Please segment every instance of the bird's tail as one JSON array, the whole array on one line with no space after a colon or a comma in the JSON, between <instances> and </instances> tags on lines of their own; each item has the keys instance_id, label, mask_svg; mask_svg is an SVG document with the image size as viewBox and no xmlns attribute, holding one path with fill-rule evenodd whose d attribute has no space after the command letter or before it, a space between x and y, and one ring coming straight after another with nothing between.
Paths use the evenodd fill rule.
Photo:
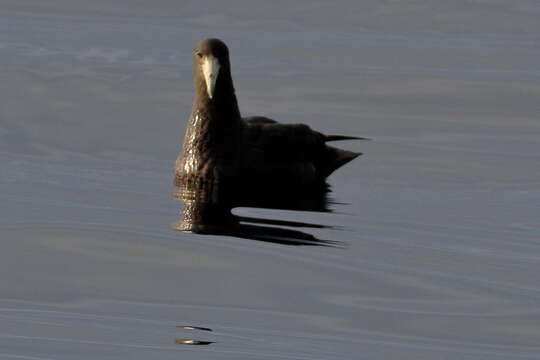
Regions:
<instances>
[{"instance_id":1,"label":"bird's tail","mask_svg":"<svg viewBox=\"0 0 540 360\"><path fill-rule=\"evenodd\" d=\"M371 140L371 139L364 137L347 136L341 135L325 135L324 137L324 141L327 142L333 141L352 140Z\"/></svg>"},{"instance_id":2,"label":"bird's tail","mask_svg":"<svg viewBox=\"0 0 540 360\"><path fill-rule=\"evenodd\" d=\"M326 146L324 161L320 165L319 169L323 177L327 177L337 169L361 155L362 153L345 150L337 148L330 146Z\"/></svg>"}]
</instances>

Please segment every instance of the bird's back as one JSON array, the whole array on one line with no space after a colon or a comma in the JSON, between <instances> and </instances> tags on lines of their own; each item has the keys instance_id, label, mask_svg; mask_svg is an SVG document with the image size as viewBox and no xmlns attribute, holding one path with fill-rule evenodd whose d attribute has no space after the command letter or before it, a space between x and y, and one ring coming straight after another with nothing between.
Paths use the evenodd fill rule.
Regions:
<instances>
[{"instance_id":1,"label":"bird's back","mask_svg":"<svg viewBox=\"0 0 540 360\"><path fill-rule=\"evenodd\" d=\"M351 152L328 146L324 135L313 130L309 126L302 124L282 124L265 117L252 117L245 119L245 123L242 150L242 172L256 177L289 183L304 183L323 182L334 170L361 154Z\"/></svg>"}]
</instances>

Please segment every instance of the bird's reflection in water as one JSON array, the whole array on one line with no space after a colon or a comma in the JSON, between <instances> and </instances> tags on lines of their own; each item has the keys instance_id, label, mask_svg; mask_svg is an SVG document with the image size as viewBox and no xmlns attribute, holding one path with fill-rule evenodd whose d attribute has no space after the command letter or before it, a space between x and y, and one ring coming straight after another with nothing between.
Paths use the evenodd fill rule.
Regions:
<instances>
[{"instance_id":1,"label":"bird's reflection in water","mask_svg":"<svg viewBox=\"0 0 540 360\"><path fill-rule=\"evenodd\" d=\"M226 183L212 183L196 181L183 181L177 178L174 187L174 198L181 201L183 205L178 222L173 225L177 231L214 235L223 235L289 245L341 246L337 241L319 239L311 234L290 228L324 228L328 226L300 222L238 216L233 214L231 210L236 207L247 207L310 211L329 212L327 205L328 186L324 185L316 188L304 189L299 188L287 189L280 188L273 190L267 187L262 192L260 187L252 189L244 183L241 187Z\"/></svg>"}]
</instances>

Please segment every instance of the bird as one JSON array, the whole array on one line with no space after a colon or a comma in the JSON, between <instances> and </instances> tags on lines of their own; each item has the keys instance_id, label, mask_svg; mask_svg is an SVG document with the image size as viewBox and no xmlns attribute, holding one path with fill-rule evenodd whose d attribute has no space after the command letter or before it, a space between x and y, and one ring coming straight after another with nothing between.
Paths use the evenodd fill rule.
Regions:
<instances>
[{"instance_id":1,"label":"bird","mask_svg":"<svg viewBox=\"0 0 540 360\"><path fill-rule=\"evenodd\" d=\"M307 124L287 124L262 116L242 117L239 108L231 73L231 67L228 47L221 39L210 38L199 42L193 51L193 65L194 97L192 110L187 126L181 153L175 164L176 181L221 182L225 181L248 185L265 184L295 185L303 187L324 184L327 177L337 169L363 154L346 150L328 145L330 141L349 140L368 140L367 138L341 135L327 135L311 129Z\"/></svg>"}]
</instances>

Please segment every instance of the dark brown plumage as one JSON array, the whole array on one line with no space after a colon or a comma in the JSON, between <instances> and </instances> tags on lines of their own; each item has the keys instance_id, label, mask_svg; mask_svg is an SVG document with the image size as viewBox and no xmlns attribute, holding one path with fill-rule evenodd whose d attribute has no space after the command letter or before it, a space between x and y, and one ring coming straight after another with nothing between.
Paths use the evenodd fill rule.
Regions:
<instances>
[{"instance_id":1,"label":"dark brown plumage","mask_svg":"<svg viewBox=\"0 0 540 360\"><path fill-rule=\"evenodd\" d=\"M334 135L328 136L313 130L309 126L302 124L282 124L265 117L251 117L243 119L240 114L231 75L229 56L227 47L220 39L207 39L198 44L194 51L193 66L195 94L193 106L186 132L182 153L177 159L175 172L178 179L205 181L214 181L229 180L252 183L278 183L304 185L322 183L335 170L361 154L328 146L327 142L332 141L364 138Z\"/></svg>"}]
</instances>

